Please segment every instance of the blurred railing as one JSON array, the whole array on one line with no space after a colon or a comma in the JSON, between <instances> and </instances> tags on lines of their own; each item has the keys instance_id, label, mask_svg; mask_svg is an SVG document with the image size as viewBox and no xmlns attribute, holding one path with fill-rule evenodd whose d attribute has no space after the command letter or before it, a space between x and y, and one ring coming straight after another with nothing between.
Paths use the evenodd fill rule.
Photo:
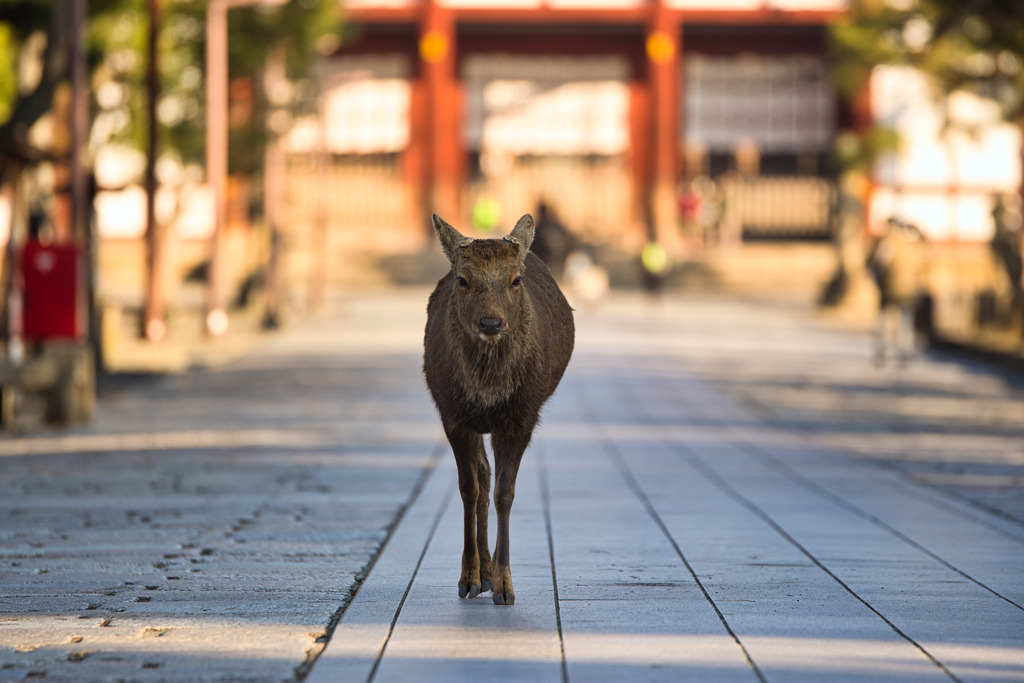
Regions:
<instances>
[{"instance_id":1,"label":"blurred railing","mask_svg":"<svg viewBox=\"0 0 1024 683\"><path fill-rule=\"evenodd\" d=\"M814 177L790 176L756 176L747 178L725 179L722 184L727 197L734 197L736 218L742 226L744 238L826 238L829 234L830 209L835 188L833 183L825 179Z\"/></svg>"},{"instance_id":2,"label":"blurred railing","mask_svg":"<svg viewBox=\"0 0 1024 683\"><path fill-rule=\"evenodd\" d=\"M289 157L287 168L287 203L293 218L303 223L314 223L321 212L328 225L357 227L363 229L384 229L393 230L396 225L406 225L412 216L407 186L402 176L402 168L397 154L374 154L370 155L326 155L321 162L313 155L296 155Z\"/></svg>"}]
</instances>

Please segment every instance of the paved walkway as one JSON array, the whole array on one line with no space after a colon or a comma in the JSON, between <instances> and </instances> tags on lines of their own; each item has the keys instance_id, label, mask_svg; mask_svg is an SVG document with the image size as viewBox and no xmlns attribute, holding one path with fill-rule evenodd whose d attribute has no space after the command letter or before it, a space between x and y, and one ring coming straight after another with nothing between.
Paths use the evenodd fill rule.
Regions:
<instances>
[{"instance_id":1,"label":"paved walkway","mask_svg":"<svg viewBox=\"0 0 1024 683\"><path fill-rule=\"evenodd\" d=\"M167 378L128 378L115 381L103 392L94 422L78 428L14 438L0 434L0 680L123 681L294 681L322 648L327 632L431 463L440 458L438 420L423 387L419 369L426 293L409 296L371 296L343 301L336 314L258 340L243 357Z\"/></svg>"},{"instance_id":2,"label":"paved walkway","mask_svg":"<svg viewBox=\"0 0 1024 683\"><path fill-rule=\"evenodd\" d=\"M426 290L347 298L337 316L273 336L233 363L162 380L123 383L105 395L94 423L75 430L0 441L0 680L134 681L331 681L1024 680L1024 388L996 371L947 357L929 355L902 371L871 369L868 337L817 323L801 308L684 297L653 306L633 295L616 296L595 311L578 310L578 349L521 469L510 529L516 606L495 608L489 597L457 599L462 516L453 465L418 370Z\"/></svg>"},{"instance_id":3,"label":"paved walkway","mask_svg":"<svg viewBox=\"0 0 1024 683\"><path fill-rule=\"evenodd\" d=\"M1024 672L1024 528L954 498L790 430L777 429L707 383L688 363L731 356L734 362L758 362L736 351L747 345L766 362L797 349L796 371L830 336L846 345L825 351L880 381L908 382L907 376L873 373L866 337L819 330L786 328L786 311L766 315L753 305L695 303L651 309L636 299L608 307L598 317L580 313L579 349L520 472L511 528L512 569L517 598L514 608L494 607L488 596L459 601L455 588L461 549L461 506L452 459L442 459L396 530L312 671L309 681L621 681L1022 680ZM921 361L915 373L954 373L940 361ZM877 431L862 436L878 445Z\"/></svg>"}]
</instances>

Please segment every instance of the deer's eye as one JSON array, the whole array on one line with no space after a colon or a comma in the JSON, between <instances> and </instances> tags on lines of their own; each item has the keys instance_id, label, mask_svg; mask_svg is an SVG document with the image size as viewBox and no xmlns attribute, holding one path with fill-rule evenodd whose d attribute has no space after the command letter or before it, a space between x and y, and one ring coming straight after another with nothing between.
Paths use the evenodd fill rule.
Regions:
<instances>
[{"instance_id":1,"label":"deer's eye","mask_svg":"<svg viewBox=\"0 0 1024 683\"><path fill-rule=\"evenodd\" d=\"M466 279L461 276L457 276L456 280L460 288L468 289L469 285Z\"/></svg>"},{"instance_id":2,"label":"deer's eye","mask_svg":"<svg viewBox=\"0 0 1024 683\"><path fill-rule=\"evenodd\" d=\"M511 286L512 288L516 288L520 286L522 281L522 276L518 276L512 281Z\"/></svg>"}]
</instances>

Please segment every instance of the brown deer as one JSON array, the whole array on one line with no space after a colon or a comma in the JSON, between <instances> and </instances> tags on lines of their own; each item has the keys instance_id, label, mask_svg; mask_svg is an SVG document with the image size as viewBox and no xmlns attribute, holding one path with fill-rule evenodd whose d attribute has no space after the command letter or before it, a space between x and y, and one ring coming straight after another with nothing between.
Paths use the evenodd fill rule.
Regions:
<instances>
[{"instance_id":1,"label":"brown deer","mask_svg":"<svg viewBox=\"0 0 1024 683\"><path fill-rule=\"evenodd\" d=\"M512 605L515 600L509 565L509 519L519 464L537 423L542 406L554 392L568 364L574 345L573 312L544 263L529 251L535 232L532 216L524 214L510 234L502 239L473 239L464 236L435 214L432 222L451 267L430 296L425 334L424 375L455 456L464 511L464 546L459 584L459 598L472 598L490 589L494 604ZM491 434L495 475L494 494L497 517L497 536L493 560L488 549L488 516L491 472L485 452L483 434Z\"/></svg>"}]
</instances>

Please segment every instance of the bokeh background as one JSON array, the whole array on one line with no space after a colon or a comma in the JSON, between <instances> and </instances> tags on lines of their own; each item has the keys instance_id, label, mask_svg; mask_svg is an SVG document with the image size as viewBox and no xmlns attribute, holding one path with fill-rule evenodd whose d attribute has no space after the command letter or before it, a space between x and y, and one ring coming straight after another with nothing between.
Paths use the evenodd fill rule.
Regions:
<instances>
[{"instance_id":1,"label":"bokeh background","mask_svg":"<svg viewBox=\"0 0 1024 683\"><path fill-rule=\"evenodd\" d=\"M502 234L526 211L541 219L545 256L577 302L596 306L609 288L645 288L655 296L708 287L812 302L860 324L873 325L879 307L878 243L894 226L914 233L918 280L911 315L923 335L1019 356L1022 342L1021 224L1024 19L1019 3L1003 0L351 0L0 0L0 242L6 245L1 273L5 385L28 382L17 369L57 349L95 359L101 372L175 366L178 346L286 324L289 317L327 310L336 291L433 282L446 268L429 228L434 211L470 235Z\"/></svg>"}]
</instances>

